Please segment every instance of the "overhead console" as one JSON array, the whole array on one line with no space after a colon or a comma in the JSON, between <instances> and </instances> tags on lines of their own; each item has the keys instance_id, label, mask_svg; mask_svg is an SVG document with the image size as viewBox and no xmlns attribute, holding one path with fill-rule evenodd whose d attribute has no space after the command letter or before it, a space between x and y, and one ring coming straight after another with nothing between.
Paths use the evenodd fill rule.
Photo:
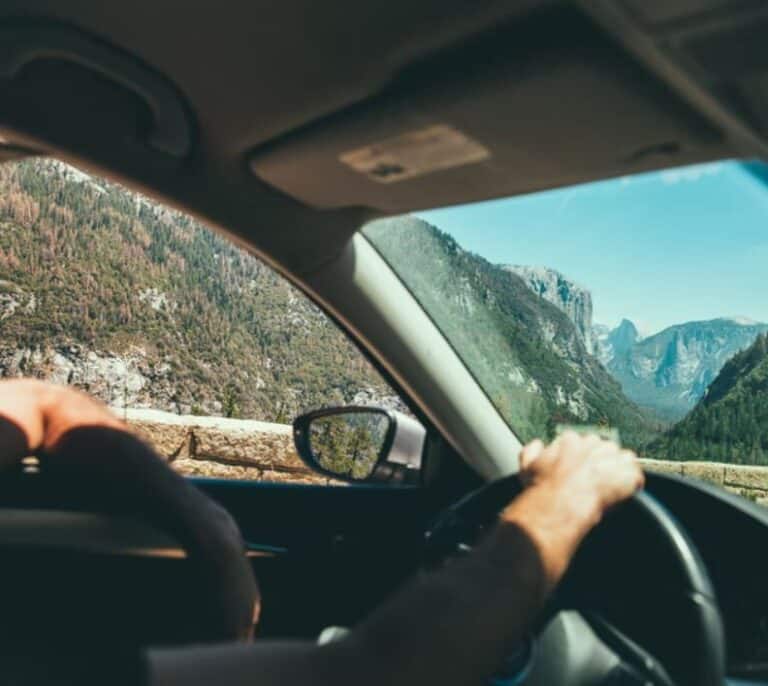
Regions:
<instances>
[{"instance_id":1,"label":"overhead console","mask_svg":"<svg viewBox=\"0 0 768 686\"><path fill-rule=\"evenodd\" d=\"M288 134L251 152L250 165L254 174L277 189L315 208L362 206L389 213L523 193L667 166L674 166L739 154L722 126L703 115L671 86L652 72L585 13L567 5L537 11L400 71L385 89L364 102Z\"/></svg>"}]
</instances>

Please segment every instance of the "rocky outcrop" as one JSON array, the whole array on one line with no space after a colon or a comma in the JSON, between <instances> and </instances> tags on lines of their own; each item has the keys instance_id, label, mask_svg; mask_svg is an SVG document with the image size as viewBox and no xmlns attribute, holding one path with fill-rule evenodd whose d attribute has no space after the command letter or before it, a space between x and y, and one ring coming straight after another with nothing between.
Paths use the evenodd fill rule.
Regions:
<instances>
[{"instance_id":1,"label":"rocky outcrop","mask_svg":"<svg viewBox=\"0 0 768 686\"><path fill-rule=\"evenodd\" d=\"M148 353L144 347L132 346L120 353L107 350L93 349L77 343L64 344L28 347L0 347L0 376L5 377L31 376L45 379L54 383L74 386L84 390L113 406L145 407L159 407L170 412L189 413L193 407L190 402L183 402L179 396L179 386L171 362ZM221 403L211 398L199 398L199 409L208 413L219 413L222 409Z\"/></svg>"},{"instance_id":2,"label":"rocky outcrop","mask_svg":"<svg viewBox=\"0 0 768 686\"><path fill-rule=\"evenodd\" d=\"M520 276L528 287L538 295L555 306L568 316L573 323L585 347L590 354L595 353L595 343L592 327L593 307L591 293L586 289L578 285L556 270L545 267L539 267L519 265L503 265L504 269Z\"/></svg>"},{"instance_id":3,"label":"rocky outcrop","mask_svg":"<svg viewBox=\"0 0 768 686\"><path fill-rule=\"evenodd\" d=\"M45 379L54 383L73 386L85 391L112 406L139 408L157 408L171 413L185 415L196 413L211 415L223 414L224 409L221 400L217 399L220 389L212 385L191 385L181 382L178 372L178 362L169 355L163 356L137 345L130 346L122 352L95 348L72 342L41 346L20 347L0 346L0 377L7 378L29 376ZM368 404L399 410L405 409L400 397L371 385L363 385L348 399L336 397L338 404ZM254 382L254 389L258 391L266 385L258 377ZM0 323L2 319L3 300L0 292ZM288 413L300 411L295 408L288 408Z\"/></svg>"},{"instance_id":4,"label":"rocky outcrop","mask_svg":"<svg viewBox=\"0 0 768 686\"><path fill-rule=\"evenodd\" d=\"M613 329L599 325L593 326L596 342L596 354L602 363L609 369L615 359L621 359L629 353L634 345L640 341L641 337L634 323L624 318L619 325Z\"/></svg>"},{"instance_id":5,"label":"rocky outcrop","mask_svg":"<svg viewBox=\"0 0 768 686\"><path fill-rule=\"evenodd\" d=\"M136 409L114 409L115 413L122 417L135 432L145 440L178 471L186 476L231 479L316 484L327 484L329 480L318 475L305 466L295 451L291 426L248 420L173 414L156 410Z\"/></svg>"}]
</instances>

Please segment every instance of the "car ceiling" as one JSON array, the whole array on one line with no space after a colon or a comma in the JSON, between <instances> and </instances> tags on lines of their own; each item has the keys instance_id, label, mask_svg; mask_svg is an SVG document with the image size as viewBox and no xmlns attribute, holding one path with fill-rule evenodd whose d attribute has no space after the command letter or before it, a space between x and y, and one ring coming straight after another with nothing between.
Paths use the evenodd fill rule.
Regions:
<instances>
[{"instance_id":1,"label":"car ceiling","mask_svg":"<svg viewBox=\"0 0 768 686\"><path fill-rule=\"evenodd\" d=\"M106 3L99 1L4 0L0 9L0 131L8 142L2 155L11 159L28 149L49 152L112 177L193 214L242 240L296 279L333 258L366 217L517 194L670 166L729 157L767 157L768 121L768 8L765 3L716 0L588 0L569 2L494 0L326 1L188 3L177 0ZM387 179L344 160L383 154ZM447 130L432 151L419 158L420 134Z\"/></svg>"}]
</instances>

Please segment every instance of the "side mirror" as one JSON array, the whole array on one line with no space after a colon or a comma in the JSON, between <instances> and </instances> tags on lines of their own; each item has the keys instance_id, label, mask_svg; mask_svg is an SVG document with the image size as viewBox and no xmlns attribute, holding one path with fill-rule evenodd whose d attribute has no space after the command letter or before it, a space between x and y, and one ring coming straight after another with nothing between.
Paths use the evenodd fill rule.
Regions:
<instances>
[{"instance_id":1,"label":"side mirror","mask_svg":"<svg viewBox=\"0 0 768 686\"><path fill-rule=\"evenodd\" d=\"M294 420L294 439L297 452L306 465L323 475L352 482L392 482L402 484L415 484L418 480L426 431L418 421L401 413L376 407L351 406L322 409L305 414Z\"/></svg>"}]
</instances>

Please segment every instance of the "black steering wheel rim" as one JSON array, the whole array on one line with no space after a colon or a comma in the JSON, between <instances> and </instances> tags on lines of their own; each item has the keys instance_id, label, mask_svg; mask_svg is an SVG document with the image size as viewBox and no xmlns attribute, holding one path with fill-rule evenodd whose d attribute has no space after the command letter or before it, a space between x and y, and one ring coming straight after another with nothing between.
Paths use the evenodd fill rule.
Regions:
<instances>
[{"instance_id":1,"label":"black steering wheel rim","mask_svg":"<svg viewBox=\"0 0 768 686\"><path fill-rule=\"evenodd\" d=\"M638 600L627 605L634 613L646 613L649 619L656 613L664 636L679 636L674 646L646 632L651 645L644 654L654 656L677 686L723 686L725 670L725 645L723 624L709 574L693 542L671 513L649 493L642 491L610 512L583 543L545 613L548 619L562 609L576 609L585 616L594 618L590 625L604 635L598 627L601 623L613 630L600 614L586 606L603 592L611 593L605 581L611 573L597 574L597 581L591 582L595 565L610 566L613 562L618 569L629 562L611 556L609 541L620 535L637 536L639 545L650 544L662 559L654 559L656 587L643 589ZM493 525L501 510L524 489L517 475L511 475L490 483L470 493L440 514L426 533L428 560L433 563L469 548L481 530Z\"/></svg>"},{"instance_id":2,"label":"black steering wheel rim","mask_svg":"<svg viewBox=\"0 0 768 686\"><path fill-rule=\"evenodd\" d=\"M41 469L50 474L76 478L109 497L116 509L122 514L136 516L174 538L185 551L191 572L202 591L195 601L200 614L200 634L193 637L196 642L247 640L252 637L260 600L259 588L246 554L245 545L237 523L224 508L176 472L139 439L127 437L123 431L101 427L80 427L69 432L60 441L54 454L39 452Z\"/></svg>"}]
</instances>

